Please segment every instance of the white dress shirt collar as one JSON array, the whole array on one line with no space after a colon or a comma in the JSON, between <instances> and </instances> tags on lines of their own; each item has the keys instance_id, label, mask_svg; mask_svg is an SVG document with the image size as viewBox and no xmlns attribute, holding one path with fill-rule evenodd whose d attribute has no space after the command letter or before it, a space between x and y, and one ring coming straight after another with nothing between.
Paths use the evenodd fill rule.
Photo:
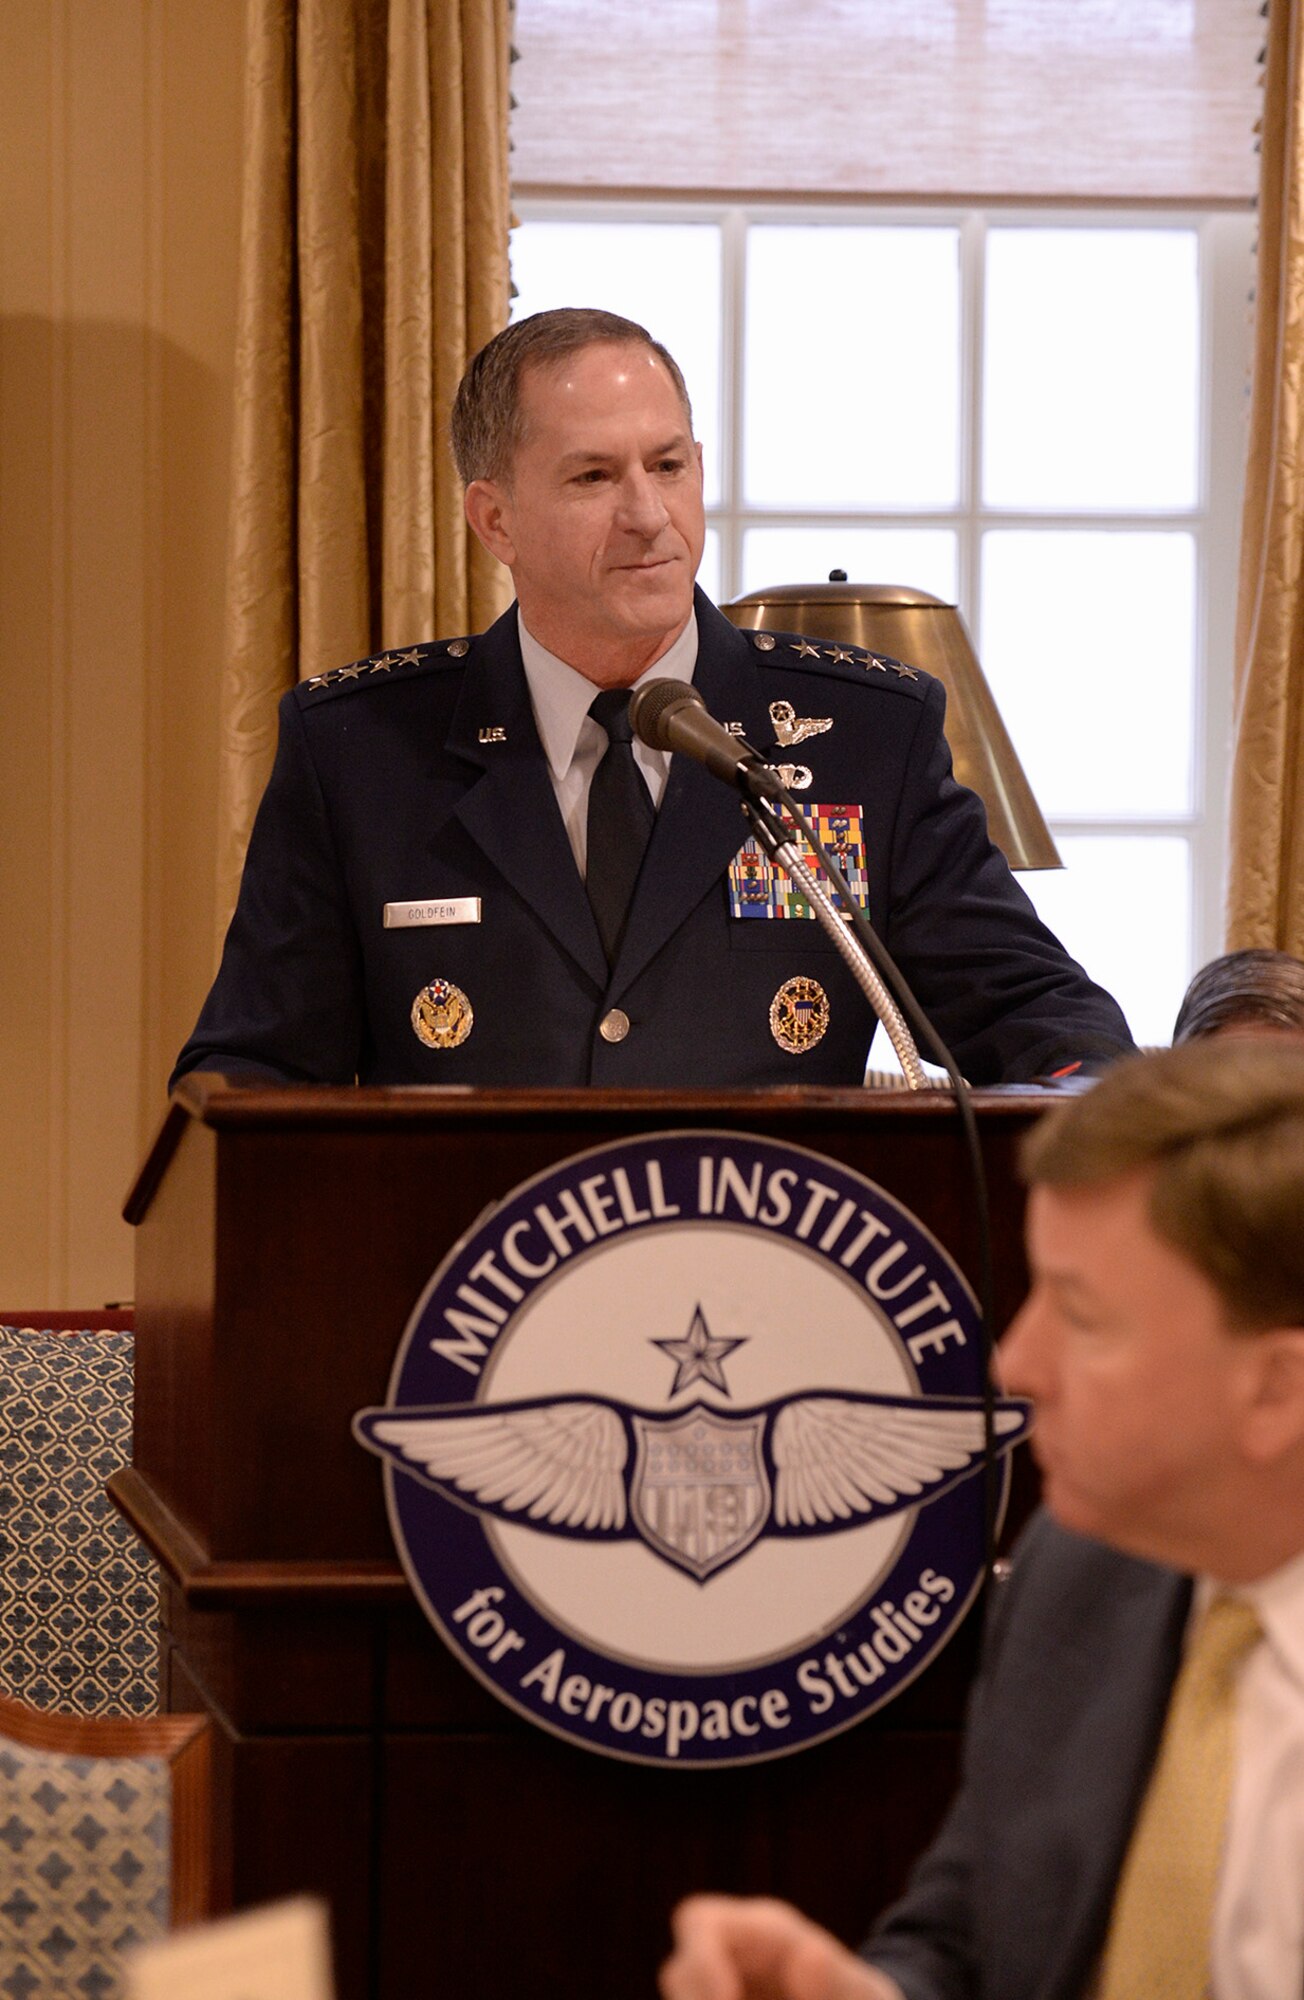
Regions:
<instances>
[{"instance_id":1,"label":"white dress shirt collar","mask_svg":"<svg viewBox=\"0 0 1304 2000\"><path fill-rule=\"evenodd\" d=\"M1281 1666L1304 1696L1304 1552L1254 1583L1234 1587L1232 1594L1250 1603L1258 1613L1266 1641L1276 1655ZM1228 1588L1206 1577L1198 1581L1193 1611L1201 1611L1213 1596Z\"/></svg>"},{"instance_id":2,"label":"white dress shirt collar","mask_svg":"<svg viewBox=\"0 0 1304 2000\"><path fill-rule=\"evenodd\" d=\"M538 732L555 785L562 784L574 761L580 733L598 688L575 669L545 648L529 632L518 609L518 625L523 663ZM696 664L699 636L694 612L673 644L632 684L635 688L654 678L673 678L691 682Z\"/></svg>"}]
</instances>

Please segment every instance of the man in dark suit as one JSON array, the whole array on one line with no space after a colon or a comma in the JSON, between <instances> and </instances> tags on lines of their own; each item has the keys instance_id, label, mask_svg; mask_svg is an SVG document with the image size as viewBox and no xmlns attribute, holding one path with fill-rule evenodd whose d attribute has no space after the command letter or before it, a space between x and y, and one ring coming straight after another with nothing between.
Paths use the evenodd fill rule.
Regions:
<instances>
[{"instance_id":1,"label":"man in dark suit","mask_svg":"<svg viewBox=\"0 0 1304 2000\"><path fill-rule=\"evenodd\" d=\"M175 1074L201 1067L307 1081L650 1085L859 1082L872 1024L867 1005L817 922L746 840L738 797L689 760L629 743L622 692L662 675L693 683L712 713L785 765L839 844L872 916L972 1081L1029 1078L1111 1058L1130 1043L1121 1013L1042 926L987 836L981 804L951 778L940 687L908 666L851 648L734 630L693 586L704 538L700 452L680 371L643 329L604 313L542 313L503 332L475 358L460 389L452 427L472 529L512 573L518 602L487 634L383 654L307 681L284 698L277 761L254 831L220 974Z\"/></svg>"},{"instance_id":2,"label":"man in dark suit","mask_svg":"<svg viewBox=\"0 0 1304 2000\"><path fill-rule=\"evenodd\" d=\"M1046 1506L1024 1536L996 1601L970 1719L961 1792L907 1891L857 1957L786 1904L696 1897L676 1913L676 1952L663 1971L664 2000L1140 2000L1287 2000L1304 1992L1304 1224L1304 1051L1230 1038L1127 1061L1032 1135L1027 1151L1031 1293L999 1349L1003 1387L1033 1397Z\"/></svg>"}]
</instances>

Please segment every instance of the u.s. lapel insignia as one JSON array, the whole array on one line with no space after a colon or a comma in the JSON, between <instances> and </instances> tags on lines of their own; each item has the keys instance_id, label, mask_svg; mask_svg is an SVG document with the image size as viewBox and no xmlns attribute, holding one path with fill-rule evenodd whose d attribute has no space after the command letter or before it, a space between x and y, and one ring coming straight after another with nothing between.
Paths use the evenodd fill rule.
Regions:
<instances>
[{"instance_id":1,"label":"u.s. lapel insignia","mask_svg":"<svg viewBox=\"0 0 1304 2000\"><path fill-rule=\"evenodd\" d=\"M769 704L769 714L774 727L777 744L789 748L811 737L831 731L833 724L832 717L797 717L792 703L785 700L778 700Z\"/></svg>"},{"instance_id":2,"label":"u.s. lapel insignia","mask_svg":"<svg viewBox=\"0 0 1304 2000\"><path fill-rule=\"evenodd\" d=\"M779 1047L790 1053L801 1054L816 1046L823 1037L829 1024L830 1010L827 994L818 981L803 975L787 980L778 990L769 1007L769 1022L772 1034Z\"/></svg>"},{"instance_id":3,"label":"u.s. lapel insignia","mask_svg":"<svg viewBox=\"0 0 1304 2000\"><path fill-rule=\"evenodd\" d=\"M435 979L418 992L411 1011L412 1026L419 1040L430 1049L444 1051L456 1048L466 1041L473 1027L474 1013L468 997L458 986L444 979Z\"/></svg>"},{"instance_id":4,"label":"u.s. lapel insignia","mask_svg":"<svg viewBox=\"0 0 1304 2000\"><path fill-rule=\"evenodd\" d=\"M505 743L507 739L505 728L499 725L489 725L480 728L478 732L478 742L483 745Z\"/></svg>"}]
</instances>

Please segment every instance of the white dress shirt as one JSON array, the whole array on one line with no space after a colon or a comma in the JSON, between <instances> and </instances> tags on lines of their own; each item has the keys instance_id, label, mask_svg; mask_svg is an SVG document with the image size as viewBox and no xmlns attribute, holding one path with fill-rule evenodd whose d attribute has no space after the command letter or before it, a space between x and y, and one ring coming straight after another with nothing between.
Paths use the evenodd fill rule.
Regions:
<instances>
[{"instance_id":1,"label":"white dress shirt","mask_svg":"<svg viewBox=\"0 0 1304 2000\"><path fill-rule=\"evenodd\" d=\"M541 645L528 631L518 611L518 626L523 660L535 721L568 837L581 877L586 871L588 794L592 776L609 743L605 731L588 716L588 709L599 688ZM693 613L678 638L631 686L636 689L651 679L669 678L692 682L698 647L697 621ZM659 806L669 769L670 753L651 749L635 739L634 754L655 806Z\"/></svg>"},{"instance_id":2,"label":"white dress shirt","mask_svg":"<svg viewBox=\"0 0 1304 2000\"><path fill-rule=\"evenodd\" d=\"M1265 1635L1247 1658L1237 1686L1235 1756L1226 1842L1215 1907L1212 1947L1212 1990L1216 2000L1297 2000L1304 1992L1304 1558L1303 1554L1252 1586L1238 1586L1235 1593L1255 1606ZM1214 1587L1202 1579L1197 1591L1197 1610Z\"/></svg>"}]
</instances>

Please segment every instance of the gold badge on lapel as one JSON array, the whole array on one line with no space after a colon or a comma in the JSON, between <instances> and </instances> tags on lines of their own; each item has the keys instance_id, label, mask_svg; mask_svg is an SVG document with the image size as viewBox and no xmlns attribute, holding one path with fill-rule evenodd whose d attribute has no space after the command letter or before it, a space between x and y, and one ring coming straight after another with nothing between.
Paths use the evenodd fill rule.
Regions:
<instances>
[{"instance_id":1,"label":"gold badge on lapel","mask_svg":"<svg viewBox=\"0 0 1304 2000\"><path fill-rule=\"evenodd\" d=\"M800 976L786 981L775 994L769 1008L769 1022L775 1041L788 1053L801 1054L814 1047L823 1037L829 1024L830 1008L827 994L819 982L810 977Z\"/></svg>"},{"instance_id":2,"label":"gold badge on lapel","mask_svg":"<svg viewBox=\"0 0 1304 2000\"><path fill-rule=\"evenodd\" d=\"M465 1042L473 1027L474 1013L468 997L458 986L444 979L435 979L417 994L411 1010L412 1025L417 1036L428 1047L438 1050L454 1049Z\"/></svg>"}]
</instances>

